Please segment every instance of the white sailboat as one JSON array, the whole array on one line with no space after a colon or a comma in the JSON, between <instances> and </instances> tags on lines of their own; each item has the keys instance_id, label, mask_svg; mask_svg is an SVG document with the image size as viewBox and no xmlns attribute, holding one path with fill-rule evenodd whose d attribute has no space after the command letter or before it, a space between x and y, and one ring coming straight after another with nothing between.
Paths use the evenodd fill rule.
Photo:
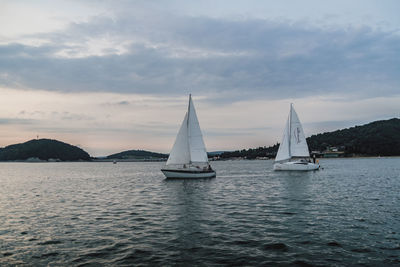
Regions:
<instances>
[{"instance_id":1,"label":"white sailboat","mask_svg":"<svg viewBox=\"0 0 400 267\"><path fill-rule=\"evenodd\" d=\"M303 171L316 170L320 168L319 164L311 162L308 147L302 126L296 112L291 103L290 107L290 111L286 125L283 135L282 142L281 142L275 159L274 170L292 170Z\"/></svg>"},{"instance_id":2,"label":"white sailboat","mask_svg":"<svg viewBox=\"0 0 400 267\"><path fill-rule=\"evenodd\" d=\"M168 159L165 167L161 170L167 178L211 178L216 176L216 172L211 167L208 160L207 154L200 127L192 100L191 95L189 95L189 99L188 110L185 116Z\"/></svg>"}]
</instances>

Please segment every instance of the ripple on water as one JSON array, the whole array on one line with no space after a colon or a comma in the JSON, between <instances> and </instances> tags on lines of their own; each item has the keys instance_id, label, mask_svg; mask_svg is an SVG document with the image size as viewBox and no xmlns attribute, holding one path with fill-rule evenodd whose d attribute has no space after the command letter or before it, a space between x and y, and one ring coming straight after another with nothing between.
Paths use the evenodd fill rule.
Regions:
<instances>
[{"instance_id":1,"label":"ripple on water","mask_svg":"<svg viewBox=\"0 0 400 267\"><path fill-rule=\"evenodd\" d=\"M368 253L372 251L371 249L367 248L360 248L362 247L358 248L351 249L352 252L361 253Z\"/></svg>"},{"instance_id":2,"label":"ripple on water","mask_svg":"<svg viewBox=\"0 0 400 267\"><path fill-rule=\"evenodd\" d=\"M132 264L140 260L146 261L146 258L152 257L153 253L151 250L139 249L132 249L131 251L122 257L116 260L115 262L119 264Z\"/></svg>"},{"instance_id":3,"label":"ripple on water","mask_svg":"<svg viewBox=\"0 0 400 267\"><path fill-rule=\"evenodd\" d=\"M342 247L342 245L335 241L331 241L333 242L328 242L327 245L331 247Z\"/></svg>"},{"instance_id":4,"label":"ripple on water","mask_svg":"<svg viewBox=\"0 0 400 267\"><path fill-rule=\"evenodd\" d=\"M396 251L400 251L400 246L396 246L394 247L381 247L379 248L383 250Z\"/></svg>"},{"instance_id":5,"label":"ripple on water","mask_svg":"<svg viewBox=\"0 0 400 267\"><path fill-rule=\"evenodd\" d=\"M302 260L296 260L292 262L291 265L294 266L309 267L318 266L316 265L315 265L309 262Z\"/></svg>"},{"instance_id":6,"label":"ripple on water","mask_svg":"<svg viewBox=\"0 0 400 267\"><path fill-rule=\"evenodd\" d=\"M60 244L63 242L60 240L47 240L49 241L40 242L39 245L49 245Z\"/></svg>"},{"instance_id":7,"label":"ripple on water","mask_svg":"<svg viewBox=\"0 0 400 267\"><path fill-rule=\"evenodd\" d=\"M269 244L265 244L261 247L265 250L279 251L283 252L287 252L289 249L289 248L286 244L282 243L271 243Z\"/></svg>"},{"instance_id":8,"label":"ripple on water","mask_svg":"<svg viewBox=\"0 0 400 267\"><path fill-rule=\"evenodd\" d=\"M36 255L34 255L31 257L38 259L45 259L45 258L58 256L60 254L57 252L50 252L42 254L40 256Z\"/></svg>"},{"instance_id":9,"label":"ripple on water","mask_svg":"<svg viewBox=\"0 0 400 267\"><path fill-rule=\"evenodd\" d=\"M237 240L229 242L228 241L228 245L237 246L255 247L258 247L260 244L260 242L256 240L253 240L250 239L246 240Z\"/></svg>"},{"instance_id":10,"label":"ripple on water","mask_svg":"<svg viewBox=\"0 0 400 267\"><path fill-rule=\"evenodd\" d=\"M314 243L310 240L304 240L297 243L300 244L307 245L310 244Z\"/></svg>"}]
</instances>

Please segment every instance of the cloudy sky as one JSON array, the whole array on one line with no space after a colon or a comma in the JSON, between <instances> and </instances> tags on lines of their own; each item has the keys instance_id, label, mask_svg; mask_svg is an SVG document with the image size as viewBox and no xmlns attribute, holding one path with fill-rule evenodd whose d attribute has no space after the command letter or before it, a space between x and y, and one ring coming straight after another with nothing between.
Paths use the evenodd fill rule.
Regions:
<instances>
[{"instance_id":1,"label":"cloudy sky","mask_svg":"<svg viewBox=\"0 0 400 267\"><path fill-rule=\"evenodd\" d=\"M271 145L280 141L290 102L294 103L307 136L318 133L400 116L400 2L395 0L276 1L236 0L204 1L109 1L105 0L75 1L12 1L0 1L0 147L26 141L37 137L58 139L81 147L95 157L130 149L143 149L162 152L169 152L185 112L189 93L192 94L208 151L237 149Z\"/></svg>"}]
</instances>

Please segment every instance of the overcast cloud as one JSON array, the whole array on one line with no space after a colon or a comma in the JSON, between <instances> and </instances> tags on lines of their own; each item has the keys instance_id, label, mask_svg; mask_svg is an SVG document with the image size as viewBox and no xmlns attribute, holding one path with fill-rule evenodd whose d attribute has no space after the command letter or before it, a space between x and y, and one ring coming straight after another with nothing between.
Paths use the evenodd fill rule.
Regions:
<instances>
[{"instance_id":1,"label":"overcast cloud","mask_svg":"<svg viewBox=\"0 0 400 267\"><path fill-rule=\"evenodd\" d=\"M0 45L0 84L10 86L72 92L93 91L171 95L185 94L189 90L201 94L221 95L226 100L260 97L276 98L299 97L317 94L338 94L349 93L355 97L367 97L385 94L392 95L398 93L400 81L400 34L396 32L386 32L372 29L366 26L325 29L293 22L278 22L256 19L234 20L207 18L159 16L154 20L130 17L127 13L114 19L97 17L87 22L73 24L63 31L30 36L47 42L42 46L32 46L13 43Z\"/></svg>"}]
</instances>

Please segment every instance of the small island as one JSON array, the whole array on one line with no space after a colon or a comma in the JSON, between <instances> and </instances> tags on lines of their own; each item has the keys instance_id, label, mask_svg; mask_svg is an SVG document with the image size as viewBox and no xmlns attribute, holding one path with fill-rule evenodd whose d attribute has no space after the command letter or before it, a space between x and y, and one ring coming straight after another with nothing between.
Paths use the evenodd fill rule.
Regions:
<instances>
[{"instance_id":1,"label":"small island","mask_svg":"<svg viewBox=\"0 0 400 267\"><path fill-rule=\"evenodd\" d=\"M148 151L142 150L127 150L129 151L125 151L107 156L106 159L107 160L129 161L163 161L167 160L169 154L165 154Z\"/></svg>"},{"instance_id":2,"label":"small island","mask_svg":"<svg viewBox=\"0 0 400 267\"><path fill-rule=\"evenodd\" d=\"M28 161L32 162L41 161L87 161L92 160L90 156L87 152L80 148L60 141L49 139L34 139L20 144L16 144L10 145L0 149L0 161Z\"/></svg>"}]
</instances>

